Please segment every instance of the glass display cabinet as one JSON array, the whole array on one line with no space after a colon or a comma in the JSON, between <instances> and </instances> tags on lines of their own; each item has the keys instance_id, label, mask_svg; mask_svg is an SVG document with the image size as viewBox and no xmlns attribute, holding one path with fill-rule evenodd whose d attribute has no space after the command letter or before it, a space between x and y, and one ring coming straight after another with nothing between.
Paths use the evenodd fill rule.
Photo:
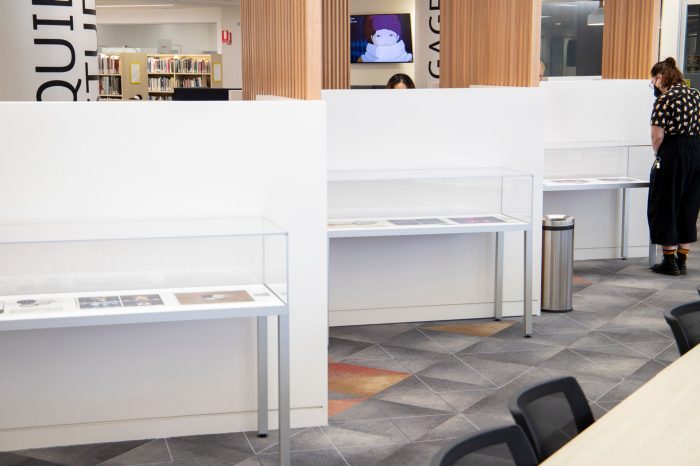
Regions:
<instances>
[{"instance_id":1,"label":"glass display cabinet","mask_svg":"<svg viewBox=\"0 0 700 466\"><path fill-rule=\"evenodd\" d=\"M267 219L198 219L178 221L112 222L39 224L0 224L0 332L56 328L240 318L257 318L258 388L258 426L260 435L266 436L268 431L268 316L277 317L278 325L281 464L289 464L289 333L287 233Z\"/></svg>"},{"instance_id":2,"label":"glass display cabinet","mask_svg":"<svg viewBox=\"0 0 700 466\"><path fill-rule=\"evenodd\" d=\"M652 159L650 146L624 141L601 141L585 143L562 143L548 144L545 149L543 192L569 191L616 190L621 193L620 207L620 257L624 259L629 256L629 227L630 197L628 189L649 188L648 173ZM656 248L653 244L649 246L649 264L655 263Z\"/></svg>"},{"instance_id":3,"label":"glass display cabinet","mask_svg":"<svg viewBox=\"0 0 700 466\"><path fill-rule=\"evenodd\" d=\"M330 239L350 238L483 233L492 233L496 236L494 318L500 320L502 316L503 296L503 265L504 233L514 231L523 232L525 246L524 250L525 302L524 318L526 335L530 336L532 325L532 244L531 234L533 195L533 175L504 168L477 168L473 169L336 171L329 173L328 194L329 211L328 218L328 235Z\"/></svg>"}]
</instances>

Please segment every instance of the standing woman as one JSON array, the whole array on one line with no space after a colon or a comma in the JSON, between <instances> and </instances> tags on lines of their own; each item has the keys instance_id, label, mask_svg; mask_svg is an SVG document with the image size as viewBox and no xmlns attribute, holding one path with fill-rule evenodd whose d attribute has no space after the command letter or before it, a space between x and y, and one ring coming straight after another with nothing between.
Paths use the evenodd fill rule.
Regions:
<instances>
[{"instance_id":1,"label":"standing woman","mask_svg":"<svg viewBox=\"0 0 700 466\"><path fill-rule=\"evenodd\" d=\"M663 245L663 262L652 267L653 272L676 276L686 273L686 263L691 243L698 241L696 224L700 207L700 93L686 85L673 57L653 65L651 72L651 85L657 98L653 108L651 122L652 144L656 158L651 170L648 204L648 219L652 244Z\"/></svg>"}]
</instances>

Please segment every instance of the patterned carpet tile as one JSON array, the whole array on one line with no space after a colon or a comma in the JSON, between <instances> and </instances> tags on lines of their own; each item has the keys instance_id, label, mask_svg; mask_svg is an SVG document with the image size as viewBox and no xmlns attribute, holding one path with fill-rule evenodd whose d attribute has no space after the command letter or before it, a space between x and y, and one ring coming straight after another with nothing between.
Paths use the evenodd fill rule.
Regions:
<instances>
[{"instance_id":1,"label":"patterned carpet tile","mask_svg":"<svg viewBox=\"0 0 700 466\"><path fill-rule=\"evenodd\" d=\"M343 363L333 363L329 365L329 391L355 395L359 398L372 396L410 377L410 373L393 371Z\"/></svg>"},{"instance_id":2,"label":"patterned carpet tile","mask_svg":"<svg viewBox=\"0 0 700 466\"><path fill-rule=\"evenodd\" d=\"M513 325L515 321L504 321L496 322L491 322L465 323L458 324L434 326L427 326L422 328L429 330L453 333L472 336L487 337L491 336Z\"/></svg>"}]
</instances>

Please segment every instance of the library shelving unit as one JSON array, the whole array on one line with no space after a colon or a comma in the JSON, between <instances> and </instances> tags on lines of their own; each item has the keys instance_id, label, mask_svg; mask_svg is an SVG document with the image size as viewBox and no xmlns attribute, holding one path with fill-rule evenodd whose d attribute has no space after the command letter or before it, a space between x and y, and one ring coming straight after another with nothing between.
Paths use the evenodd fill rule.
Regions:
<instances>
[{"instance_id":1,"label":"library shelving unit","mask_svg":"<svg viewBox=\"0 0 700 466\"><path fill-rule=\"evenodd\" d=\"M175 87L200 88L213 88L222 87L221 72L221 55L217 54L211 55L159 54L149 54L147 57L148 89L149 100L171 100Z\"/></svg>"},{"instance_id":2,"label":"library shelving unit","mask_svg":"<svg viewBox=\"0 0 700 466\"><path fill-rule=\"evenodd\" d=\"M219 88L223 87L222 76L222 54L203 54L197 55L179 54L115 53L107 55L103 54L99 56L100 100L128 100L139 94L144 100L171 100L176 87L203 88Z\"/></svg>"},{"instance_id":3,"label":"library shelving unit","mask_svg":"<svg viewBox=\"0 0 700 466\"><path fill-rule=\"evenodd\" d=\"M101 54L99 57L99 73L100 91L99 100L106 100L110 101L119 100L128 100L137 95L141 95L145 99L147 95L147 82L145 76L145 66L146 55L142 53L115 53L110 55Z\"/></svg>"}]
</instances>

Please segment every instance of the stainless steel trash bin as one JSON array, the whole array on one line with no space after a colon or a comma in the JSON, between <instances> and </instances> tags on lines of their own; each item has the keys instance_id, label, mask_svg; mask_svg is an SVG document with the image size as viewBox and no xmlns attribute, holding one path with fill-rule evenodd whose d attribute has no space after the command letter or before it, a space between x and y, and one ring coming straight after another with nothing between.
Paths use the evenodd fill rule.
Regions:
<instances>
[{"instance_id":1,"label":"stainless steel trash bin","mask_svg":"<svg viewBox=\"0 0 700 466\"><path fill-rule=\"evenodd\" d=\"M563 215L546 215L543 219L542 276L542 293L541 310L547 312L569 312L573 310L572 296L573 274L574 222L574 217Z\"/></svg>"}]
</instances>

